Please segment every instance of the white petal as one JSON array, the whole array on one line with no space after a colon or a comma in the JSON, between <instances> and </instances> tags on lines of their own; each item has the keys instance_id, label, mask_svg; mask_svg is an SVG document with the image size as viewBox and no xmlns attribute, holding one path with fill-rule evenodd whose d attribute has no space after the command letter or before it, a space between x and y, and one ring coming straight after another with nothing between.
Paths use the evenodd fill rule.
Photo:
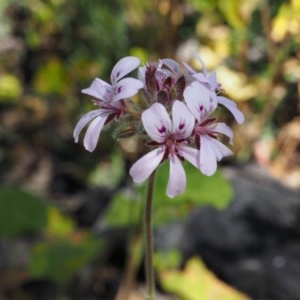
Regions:
<instances>
[{"instance_id":1,"label":"white petal","mask_svg":"<svg viewBox=\"0 0 300 300\"><path fill-rule=\"evenodd\" d=\"M162 160L165 152L165 148L164 146L156 149L148 153L142 157L136 162L134 164L131 168L129 172L129 173L135 182L139 183L145 181L152 173L158 166Z\"/></svg>"},{"instance_id":2,"label":"white petal","mask_svg":"<svg viewBox=\"0 0 300 300\"><path fill-rule=\"evenodd\" d=\"M175 75L177 79L181 77L182 75L182 73L180 65L175 61L171 59L161 59L161 60L165 66L167 66Z\"/></svg>"},{"instance_id":3,"label":"white petal","mask_svg":"<svg viewBox=\"0 0 300 300\"><path fill-rule=\"evenodd\" d=\"M197 164L199 151L200 150L186 146L178 146L178 150L181 152L179 154L182 156L193 165L197 168L199 169L199 167L198 162Z\"/></svg>"},{"instance_id":4,"label":"white petal","mask_svg":"<svg viewBox=\"0 0 300 300\"><path fill-rule=\"evenodd\" d=\"M163 105L159 103L154 103L153 105L142 113L142 119L143 125L146 131L151 138L155 141L160 143L164 142L171 132L172 128L172 125L171 120L168 113Z\"/></svg>"},{"instance_id":5,"label":"white petal","mask_svg":"<svg viewBox=\"0 0 300 300\"><path fill-rule=\"evenodd\" d=\"M91 152L95 150L100 134L102 129L108 116L109 115L101 116L101 115L97 117L92 121L87 130L84 139L84 145L85 149Z\"/></svg>"},{"instance_id":6,"label":"white petal","mask_svg":"<svg viewBox=\"0 0 300 300\"><path fill-rule=\"evenodd\" d=\"M224 123L217 123L213 125L212 129L214 132L223 134L227 136L230 140L230 144L234 143L233 142L233 132L231 128L227 125Z\"/></svg>"},{"instance_id":7,"label":"white petal","mask_svg":"<svg viewBox=\"0 0 300 300\"><path fill-rule=\"evenodd\" d=\"M197 73L197 71L187 64L188 63L182 62L185 67L187 70L189 74L189 75L193 75L193 74Z\"/></svg>"},{"instance_id":8,"label":"white petal","mask_svg":"<svg viewBox=\"0 0 300 300\"><path fill-rule=\"evenodd\" d=\"M226 146L218 140L213 138L210 138L210 142L212 147L213 147L217 160L219 161L224 157L229 156L233 154L231 150Z\"/></svg>"},{"instance_id":9,"label":"white petal","mask_svg":"<svg viewBox=\"0 0 300 300\"><path fill-rule=\"evenodd\" d=\"M106 101L104 102L108 102L111 94L113 90L112 89L111 85L110 85L104 81L98 78L96 78L88 88L82 90L81 92L85 94L89 95L97 99L100 99Z\"/></svg>"},{"instance_id":10,"label":"white petal","mask_svg":"<svg viewBox=\"0 0 300 300\"><path fill-rule=\"evenodd\" d=\"M217 168L217 158L215 153L215 149L211 141L213 139L206 136L201 136L200 138L200 142L199 159L198 163L200 163L200 169L204 175L210 176L214 174Z\"/></svg>"},{"instance_id":11,"label":"white petal","mask_svg":"<svg viewBox=\"0 0 300 300\"><path fill-rule=\"evenodd\" d=\"M242 124L244 121L245 120L244 115L237 107L236 103L233 101L227 98L222 96L218 96L217 99L220 104L224 106L231 112L238 124Z\"/></svg>"},{"instance_id":12,"label":"white petal","mask_svg":"<svg viewBox=\"0 0 300 300\"><path fill-rule=\"evenodd\" d=\"M86 125L88 123L93 119L98 116L102 114L103 114L103 109L96 109L98 110L94 110L87 113L82 116L76 125L75 130L74 128L73 136L77 144L78 140L80 133L82 130Z\"/></svg>"},{"instance_id":13,"label":"white petal","mask_svg":"<svg viewBox=\"0 0 300 300\"><path fill-rule=\"evenodd\" d=\"M139 66L140 62L140 61L137 57L129 56L121 59L120 59L114 67L111 73L111 82L113 86L116 85L117 81L118 81L126 75L132 71Z\"/></svg>"},{"instance_id":14,"label":"white petal","mask_svg":"<svg viewBox=\"0 0 300 300\"><path fill-rule=\"evenodd\" d=\"M207 76L202 73L197 73L192 76L197 79L199 82L204 83L210 83L209 78L205 77Z\"/></svg>"},{"instance_id":15,"label":"white petal","mask_svg":"<svg viewBox=\"0 0 300 300\"><path fill-rule=\"evenodd\" d=\"M139 67L138 70L138 79L144 83L145 85L145 80L146 68L147 70L146 66L141 66L143 67Z\"/></svg>"},{"instance_id":16,"label":"white petal","mask_svg":"<svg viewBox=\"0 0 300 300\"><path fill-rule=\"evenodd\" d=\"M202 71L205 76L207 75L207 72L206 67L203 61L199 55L198 53L195 53L196 58L198 59L202 66Z\"/></svg>"},{"instance_id":17,"label":"white petal","mask_svg":"<svg viewBox=\"0 0 300 300\"><path fill-rule=\"evenodd\" d=\"M139 89L143 88L143 84L140 80L132 78L126 78L121 80L116 84L115 88L117 91L117 93L113 99L113 101L117 101L123 99L125 99L131 97L137 93Z\"/></svg>"},{"instance_id":18,"label":"white petal","mask_svg":"<svg viewBox=\"0 0 300 300\"><path fill-rule=\"evenodd\" d=\"M209 81L211 89L214 90L216 90L219 86L220 85L217 81L216 72L214 72L208 76Z\"/></svg>"},{"instance_id":19,"label":"white petal","mask_svg":"<svg viewBox=\"0 0 300 300\"><path fill-rule=\"evenodd\" d=\"M169 174L169 178L167 188L167 192L166 192L169 197L172 198L177 195L181 194L185 191L186 185L186 175L183 167L180 160L179 159L176 155L169 155L170 167Z\"/></svg>"},{"instance_id":20,"label":"white petal","mask_svg":"<svg viewBox=\"0 0 300 300\"><path fill-rule=\"evenodd\" d=\"M173 128L172 132L176 134L176 138L177 140L186 138L190 136L194 128L195 123L195 119L194 117L183 102L177 100L173 103L172 110L172 114Z\"/></svg>"},{"instance_id":21,"label":"white petal","mask_svg":"<svg viewBox=\"0 0 300 300\"><path fill-rule=\"evenodd\" d=\"M183 94L186 103L189 109L194 116L199 122L201 121L216 108L217 103L216 102L216 98L212 92L198 82L193 82L190 86L186 87L186 88Z\"/></svg>"}]
</instances>

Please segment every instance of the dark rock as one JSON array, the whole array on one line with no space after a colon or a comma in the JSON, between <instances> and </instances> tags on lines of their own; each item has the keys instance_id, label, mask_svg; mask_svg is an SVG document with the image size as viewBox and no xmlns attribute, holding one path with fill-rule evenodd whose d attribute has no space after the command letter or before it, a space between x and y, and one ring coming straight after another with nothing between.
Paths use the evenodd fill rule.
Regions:
<instances>
[{"instance_id":1,"label":"dark rock","mask_svg":"<svg viewBox=\"0 0 300 300\"><path fill-rule=\"evenodd\" d=\"M264 174L260 169L250 166L238 168L225 168L224 172L231 182L234 190L234 198L230 206L222 211L211 207L204 207L196 210L187 223L180 243L180 247L185 259L195 255L201 256L207 266L223 280L241 290L257 300L293 300L300 299L300 193L287 188L277 181Z\"/></svg>"},{"instance_id":2,"label":"dark rock","mask_svg":"<svg viewBox=\"0 0 300 300\"><path fill-rule=\"evenodd\" d=\"M85 228L93 226L94 224L106 209L110 202L114 193L113 191L105 188L94 188L96 189L91 189L77 195L76 201L80 204L74 213L74 217L79 227Z\"/></svg>"},{"instance_id":3,"label":"dark rock","mask_svg":"<svg viewBox=\"0 0 300 300\"><path fill-rule=\"evenodd\" d=\"M23 289L25 293L24 298L26 294L26 296L30 296L31 298L29 299L50 300L54 300L58 298L59 293L59 289L57 285L53 282L45 279L46 280L32 280L27 282L23 284Z\"/></svg>"}]
</instances>

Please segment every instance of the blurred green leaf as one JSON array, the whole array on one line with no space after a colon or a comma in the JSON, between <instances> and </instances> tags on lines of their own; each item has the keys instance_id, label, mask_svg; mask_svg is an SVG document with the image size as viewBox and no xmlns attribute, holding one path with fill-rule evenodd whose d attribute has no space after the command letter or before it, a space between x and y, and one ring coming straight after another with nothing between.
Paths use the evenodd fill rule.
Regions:
<instances>
[{"instance_id":1,"label":"blurred green leaf","mask_svg":"<svg viewBox=\"0 0 300 300\"><path fill-rule=\"evenodd\" d=\"M48 210L48 217L47 232L53 235L58 236L66 236L70 234L74 231L75 227L75 221L68 217L63 214L57 207L53 206L50 206Z\"/></svg>"},{"instance_id":2,"label":"blurred green leaf","mask_svg":"<svg viewBox=\"0 0 300 300\"><path fill-rule=\"evenodd\" d=\"M211 205L220 209L225 208L229 203L232 198L232 189L229 183L219 170L214 175L209 177L204 175L197 169L193 166L187 163L184 166L187 177L187 186L184 194L177 196L172 199L166 196L166 189L169 176L169 163L165 163L158 169L155 188L154 201L154 224L157 225L167 223L176 220L185 218L196 206L207 205Z\"/></svg>"},{"instance_id":3,"label":"blurred green leaf","mask_svg":"<svg viewBox=\"0 0 300 300\"><path fill-rule=\"evenodd\" d=\"M158 169L157 173L155 195L156 200L159 205L163 202L167 201L170 203L176 203L176 205L182 202L186 202L191 204L198 205L209 204L217 208L225 208L229 203L232 198L232 189L227 179L222 174L218 169L213 176L205 176L196 168L189 163L185 163L184 166L187 178L187 185L185 193L182 194L171 199L166 196L166 189L169 176L169 164L165 163Z\"/></svg>"},{"instance_id":4,"label":"blurred green leaf","mask_svg":"<svg viewBox=\"0 0 300 300\"><path fill-rule=\"evenodd\" d=\"M231 200L233 195L231 186L219 170L212 176L208 177L204 175L197 169L188 163L184 165L187 176L187 187L185 193L171 199L166 196L166 189L169 176L169 164L165 163L157 170L157 174L154 195L153 222L156 226L177 220L184 219L196 206L207 205L211 205L220 209L225 208ZM138 223L145 198L147 182L135 188L134 193L120 193L115 196L111 205L107 212L105 220L112 226L124 226Z\"/></svg>"},{"instance_id":5,"label":"blurred green leaf","mask_svg":"<svg viewBox=\"0 0 300 300\"><path fill-rule=\"evenodd\" d=\"M197 258L192 258L187 263L184 270L167 270L160 272L160 280L164 289L175 294L181 298L179 299L192 300L197 300L201 299L206 300L214 300L218 299L225 300L250 300L247 296L241 293L219 280L213 273L208 270L201 260Z\"/></svg>"},{"instance_id":6,"label":"blurred green leaf","mask_svg":"<svg viewBox=\"0 0 300 300\"><path fill-rule=\"evenodd\" d=\"M131 193L129 194L124 192L120 192L114 196L113 200L105 216L105 220L110 226L114 226L118 227L134 225L137 224L141 213L142 207L143 202L139 199L135 198L138 196L140 199L140 192L134 195Z\"/></svg>"},{"instance_id":7,"label":"blurred green leaf","mask_svg":"<svg viewBox=\"0 0 300 300\"><path fill-rule=\"evenodd\" d=\"M209 12L215 9L217 5L217 0L204 0L200 1L198 0L189 0L191 3L195 8L196 9L202 12Z\"/></svg>"},{"instance_id":8,"label":"blurred green leaf","mask_svg":"<svg viewBox=\"0 0 300 300\"><path fill-rule=\"evenodd\" d=\"M231 26L232 26L237 29L245 29L246 25L244 21L241 16L240 10L241 2L240 0L233 0L227 1L219 0L218 5L225 18Z\"/></svg>"},{"instance_id":9,"label":"blurred green leaf","mask_svg":"<svg viewBox=\"0 0 300 300\"><path fill-rule=\"evenodd\" d=\"M35 1L34 5L32 5L31 6L31 10L32 8L34 18L35 18L42 23L53 22L55 18L55 12L51 7L49 4L45 3L42 1ZM28 3L31 4L33 4L32 1Z\"/></svg>"},{"instance_id":10,"label":"blurred green leaf","mask_svg":"<svg viewBox=\"0 0 300 300\"><path fill-rule=\"evenodd\" d=\"M54 93L63 94L67 86L67 74L62 62L58 58L52 57L48 59L46 64L40 68L36 75L35 80L35 88L39 93L46 94L52 94Z\"/></svg>"},{"instance_id":11,"label":"blurred green leaf","mask_svg":"<svg viewBox=\"0 0 300 300\"><path fill-rule=\"evenodd\" d=\"M14 102L21 96L22 92L22 86L20 81L16 76L9 74L5 74L1 76L0 77L0 102Z\"/></svg>"},{"instance_id":12,"label":"blurred green leaf","mask_svg":"<svg viewBox=\"0 0 300 300\"><path fill-rule=\"evenodd\" d=\"M114 152L105 160L100 162L94 170L90 175L88 179L90 179L88 181L95 185L108 187L109 188L115 188L120 182L124 174L124 160L122 156L121 157L120 152Z\"/></svg>"},{"instance_id":13,"label":"blurred green leaf","mask_svg":"<svg viewBox=\"0 0 300 300\"><path fill-rule=\"evenodd\" d=\"M138 57L140 59L142 63L146 63L149 59L149 52L145 49L141 47L132 47L130 50L130 55Z\"/></svg>"},{"instance_id":14,"label":"blurred green leaf","mask_svg":"<svg viewBox=\"0 0 300 300\"><path fill-rule=\"evenodd\" d=\"M37 197L18 188L14 187L0 187L0 234L8 236L14 236L24 232L41 229L45 227L47 223L47 205L44 203Z\"/></svg>"},{"instance_id":15,"label":"blurred green leaf","mask_svg":"<svg viewBox=\"0 0 300 300\"><path fill-rule=\"evenodd\" d=\"M156 271L158 272L163 271L169 269L175 269L179 268L182 260L182 256L180 252L180 251L173 249L171 250L166 250L156 251L154 254L154 266Z\"/></svg>"},{"instance_id":16,"label":"blurred green leaf","mask_svg":"<svg viewBox=\"0 0 300 300\"><path fill-rule=\"evenodd\" d=\"M48 278L62 284L66 284L76 272L94 259L101 249L102 242L98 239L90 237L86 237L77 241L73 241L65 239L61 239L52 241L45 241L37 243L32 249L30 265L29 266L29 271L32 276L36 278Z\"/></svg>"}]
</instances>

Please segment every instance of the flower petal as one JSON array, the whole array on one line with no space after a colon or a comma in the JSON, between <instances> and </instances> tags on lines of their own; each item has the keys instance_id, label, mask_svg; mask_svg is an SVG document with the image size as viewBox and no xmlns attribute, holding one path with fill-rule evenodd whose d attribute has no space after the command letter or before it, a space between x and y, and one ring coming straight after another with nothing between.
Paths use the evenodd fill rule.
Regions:
<instances>
[{"instance_id":1,"label":"flower petal","mask_svg":"<svg viewBox=\"0 0 300 300\"><path fill-rule=\"evenodd\" d=\"M199 55L198 53L195 53L196 58L198 59L201 64L202 68L202 71L205 76L207 76L207 70L205 65L203 61Z\"/></svg>"},{"instance_id":2,"label":"flower petal","mask_svg":"<svg viewBox=\"0 0 300 300\"><path fill-rule=\"evenodd\" d=\"M182 62L186 69L187 69L188 73L189 76L190 74L190 76L197 73L197 71L189 65L187 63L183 62Z\"/></svg>"},{"instance_id":3,"label":"flower petal","mask_svg":"<svg viewBox=\"0 0 300 300\"><path fill-rule=\"evenodd\" d=\"M132 78L126 78L121 80L116 84L115 88L117 91L117 93L113 99L113 101L117 101L119 100L128 98L136 94L140 88L141 89L143 87L143 83L140 80Z\"/></svg>"},{"instance_id":4,"label":"flower petal","mask_svg":"<svg viewBox=\"0 0 300 300\"><path fill-rule=\"evenodd\" d=\"M197 79L200 83L209 84L210 84L209 78L204 75L205 74L198 72L200 73L197 73L193 75L192 76Z\"/></svg>"},{"instance_id":5,"label":"flower petal","mask_svg":"<svg viewBox=\"0 0 300 300\"><path fill-rule=\"evenodd\" d=\"M210 176L214 174L217 168L217 158L215 153L215 149L211 141L213 139L206 136L205 135L200 137L200 142L199 159L198 163L200 169L204 175Z\"/></svg>"},{"instance_id":6,"label":"flower petal","mask_svg":"<svg viewBox=\"0 0 300 300\"><path fill-rule=\"evenodd\" d=\"M73 135L74 139L77 144L78 140L80 134L82 130L86 125L88 123L93 119L98 116L102 114L103 114L103 109L96 109L98 110L94 110L87 113L82 116L76 125L74 130Z\"/></svg>"},{"instance_id":7,"label":"flower petal","mask_svg":"<svg viewBox=\"0 0 300 300\"><path fill-rule=\"evenodd\" d=\"M151 138L155 141L159 143L161 143L165 141L168 136L171 132L172 128L172 125L171 120L168 113L163 105L159 103L154 103L153 105L142 113L142 119L143 125L146 131Z\"/></svg>"},{"instance_id":8,"label":"flower petal","mask_svg":"<svg viewBox=\"0 0 300 300\"><path fill-rule=\"evenodd\" d=\"M182 156L194 166L199 169L199 167L198 162L197 164L199 151L200 150L186 146L178 146L179 154Z\"/></svg>"},{"instance_id":9,"label":"flower petal","mask_svg":"<svg viewBox=\"0 0 300 300\"><path fill-rule=\"evenodd\" d=\"M94 79L91 85L87 88L82 90L81 92L85 94L89 95L97 99L100 99L106 102L107 102L110 100L110 96L113 90L112 89L111 85L110 85L104 81L98 78Z\"/></svg>"},{"instance_id":10,"label":"flower petal","mask_svg":"<svg viewBox=\"0 0 300 300\"><path fill-rule=\"evenodd\" d=\"M139 67L138 70L138 79L144 83L145 85L145 82L146 68L147 70L146 66L141 66L143 67Z\"/></svg>"},{"instance_id":11,"label":"flower petal","mask_svg":"<svg viewBox=\"0 0 300 300\"><path fill-rule=\"evenodd\" d=\"M245 119L244 115L237 107L236 103L233 101L227 98L222 96L218 96L217 99L220 104L224 106L231 112L238 124L242 124L243 123Z\"/></svg>"},{"instance_id":12,"label":"flower petal","mask_svg":"<svg viewBox=\"0 0 300 300\"><path fill-rule=\"evenodd\" d=\"M212 90L216 90L219 86L220 88L220 84L217 81L217 79L216 72L214 72L208 76L209 83Z\"/></svg>"},{"instance_id":13,"label":"flower petal","mask_svg":"<svg viewBox=\"0 0 300 300\"><path fill-rule=\"evenodd\" d=\"M158 166L162 160L165 152L165 148L166 147L162 146L148 153L142 157L136 162L134 164L131 168L129 172L129 173L135 182L139 183L145 181L152 173Z\"/></svg>"},{"instance_id":14,"label":"flower petal","mask_svg":"<svg viewBox=\"0 0 300 300\"><path fill-rule=\"evenodd\" d=\"M177 100L173 103L172 110L173 129L172 132L177 134L176 135L176 139L178 140L186 138L190 136L194 128L195 123L195 119L194 117L183 102Z\"/></svg>"},{"instance_id":15,"label":"flower petal","mask_svg":"<svg viewBox=\"0 0 300 300\"><path fill-rule=\"evenodd\" d=\"M217 105L215 93L212 92L198 82L193 82L190 86L186 87L186 88L183 94L184 96L185 101L189 109L194 116L199 122L205 119L209 114L215 110Z\"/></svg>"},{"instance_id":16,"label":"flower petal","mask_svg":"<svg viewBox=\"0 0 300 300\"><path fill-rule=\"evenodd\" d=\"M177 195L181 194L185 191L186 185L186 175L183 167L180 160L179 159L176 155L169 155L170 166L169 173L169 177L166 194L171 198L172 198Z\"/></svg>"},{"instance_id":17,"label":"flower petal","mask_svg":"<svg viewBox=\"0 0 300 300\"><path fill-rule=\"evenodd\" d=\"M176 78L177 79L181 77L182 75L182 73L180 65L175 61L171 59L161 59L161 60L165 66L166 66L172 71Z\"/></svg>"},{"instance_id":18,"label":"flower petal","mask_svg":"<svg viewBox=\"0 0 300 300\"><path fill-rule=\"evenodd\" d=\"M126 75L132 71L139 66L140 62L140 60L136 57L130 56L122 58L118 61L112 70L111 75L111 82L113 86L116 85L117 81L118 81Z\"/></svg>"},{"instance_id":19,"label":"flower petal","mask_svg":"<svg viewBox=\"0 0 300 300\"><path fill-rule=\"evenodd\" d=\"M95 150L100 134L101 131L108 117L108 114L104 115L100 115L98 116L92 121L87 130L84 139L84 145L85 149L91 152Z\"/></svg>"},{"instance_id":20,"label":"flower petal","mask_svg":"<svg viewBox=\"0 0 300 300\"><path fill-rule=\"evenodd\" d=\"M212 131L214 132L223 134L227 136L230 140L230 144L233 144L233 132L231 128L227 125L224 123L215 123L217 124L213 124Z\"/></svg>"},{"instance_id":21,"label":"flower petal","mask_svg":"<svg viewBox=\"0 0 300 300\"><path fill-rule=\"evenodd\" d=\"M229 156L233 154L231 150L226 146L218 140L214 138L210 138L210 142L212 147L214 150L217 160L219 161L224 157Z\"/></svg>"},{"instance_id":22,"label":"flower petal","mask_svg":"<svg viewBox=\"0 0 300 300\"><path fill-rule=\"evenodd\" d=\"M216 139L205 135L200 137L200 141L199 160L198 162L201 170L204 175L210 176L214 174L217 168L217 161L220 161L223 157L227 156L232 155L232 151L227 147L219 141Z\"/></svg>"}]
</instances>

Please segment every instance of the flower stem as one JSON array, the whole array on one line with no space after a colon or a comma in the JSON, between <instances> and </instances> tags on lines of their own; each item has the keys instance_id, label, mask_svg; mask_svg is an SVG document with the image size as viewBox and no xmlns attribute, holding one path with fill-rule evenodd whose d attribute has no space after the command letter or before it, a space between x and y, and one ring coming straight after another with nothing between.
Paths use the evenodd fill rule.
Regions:
<instances>
[{"instance_id":1,"label":"flower stem","mask_svg":"<svg viewBox=\"0 0 300 300\"><path fill-rule=\"evenodd\" d=\"M145 239L145 254L146 276L147 291L146 300L155 300L155 282L154 278L153 259L153 239L152 216L152 208L153 196L155 180L155 169L149 178L148 185L146 202L145 207L144 223Z\"/></svg>"}]
</instances>

